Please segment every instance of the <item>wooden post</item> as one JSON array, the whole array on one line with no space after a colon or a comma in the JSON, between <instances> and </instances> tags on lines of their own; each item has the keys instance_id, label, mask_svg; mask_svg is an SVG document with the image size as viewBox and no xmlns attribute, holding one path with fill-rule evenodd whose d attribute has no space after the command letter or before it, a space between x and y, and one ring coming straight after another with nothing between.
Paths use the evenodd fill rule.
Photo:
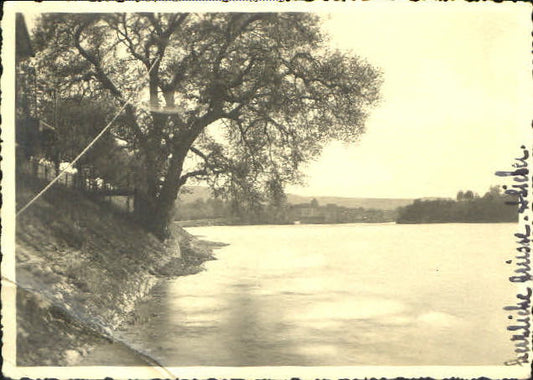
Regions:
<instances>
[{"instance_id":1,"label":"wooden post","mask_svg":"<svg viewBox=\"0 0 533 380\"><path fill-rule=\"evenodd\" d=\"M33 156L30 162L31 162L31 168L32 174L34 177L38 177L38 165L35 159L34 160Z\"/></svg>"},{"instance_id":2,"label":"wooden post","mask_svg":"<svg viewBox=\"0 0 533 380\"><path fill-rule=\"evenodd\" d=\"M91 191L95 192L96 190L96 181L94 173L94 170L91 166L90 171L90 175L91 187Z\"/></svg>"},{"instance_id":3,"label":"wooden post","mask_svg":"<svg viewBox=\"0 0 533 380\"><path fill-rule=\"evenodd\" d=\"M79 178L79 186L82 191L85 191L86 185L85 173L84 170L80 167L78 172Z\"/></svg>"},{"instance_id":4,"label":"wooden post","mask_svg":"<svg viewBox=\"0 0 533 380\"><path fill-rule=\"evenodd\" d=\"M128 172L127 176L126 177L126 204L127 212L129 213L131 212L130 207L130 199L131 195L130 184L131 173Z\"/></svg>"}]
</instances>

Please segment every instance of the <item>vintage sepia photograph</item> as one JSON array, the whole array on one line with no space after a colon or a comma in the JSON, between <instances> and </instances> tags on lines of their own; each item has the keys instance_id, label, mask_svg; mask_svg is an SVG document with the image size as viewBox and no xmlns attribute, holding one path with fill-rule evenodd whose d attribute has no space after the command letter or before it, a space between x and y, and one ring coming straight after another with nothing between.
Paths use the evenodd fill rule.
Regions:
<instances>
[{"instance_id":1,"label":"vintage sepia photograph","mask_svg":"<svg viewBox=\"0 0 533 380\"><path fill-rule=\"evenodd\" d=\"M224 7L89 4L79 5L12 2L5 5L2 92L2 198L2 323L5 328L2 353L9 376L112 377L243 376L333 376L374 376L385 368L396 368L395 376L434 375L437 367L447 376L529 377L529 325L530 301L528 172L532 97L530 9L522 4L475 3L471 4L323 4L218 4Z\"/></svg>"}]
</instances>

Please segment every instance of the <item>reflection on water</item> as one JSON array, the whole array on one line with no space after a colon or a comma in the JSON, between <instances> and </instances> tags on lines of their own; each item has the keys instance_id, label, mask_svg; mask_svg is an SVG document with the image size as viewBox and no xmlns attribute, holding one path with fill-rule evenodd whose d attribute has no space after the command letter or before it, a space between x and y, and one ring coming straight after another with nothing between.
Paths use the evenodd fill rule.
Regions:
<instances>
[{"instance_id":1,"label":"reflection on water","mask_svg":"<svg viewBox=\"0 0 533 380\"><path fill-rule=\"evenodd\" d=\"M208 365L217 366L308 365L498 365L514 356L506 328L507 319L501 308L507 304L513 304L514 290L506 280L512 269L503 262L513 253L513 233L517 226L510 224L374 225L347 225L252 226L190 228L190 232L210 240L231 244L217 251L218 260L207 264L206 272L169 281L156 288L150 307L154 315L147 324L124 331L121 337L168 366ZM84 364L124 364L101 362L112 348L100 347Z\"/></svg>"}]
</instances>

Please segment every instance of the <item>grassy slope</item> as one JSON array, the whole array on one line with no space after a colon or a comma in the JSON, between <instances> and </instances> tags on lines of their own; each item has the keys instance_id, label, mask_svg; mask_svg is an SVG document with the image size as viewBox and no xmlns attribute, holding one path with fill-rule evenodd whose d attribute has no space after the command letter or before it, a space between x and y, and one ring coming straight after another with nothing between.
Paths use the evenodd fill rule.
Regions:
<instances>
[{"instance_id":1,"label":"grassy slope","mask_svg":"<svg viewBox=\"0 0 533 380\"><path fill-rule=\"evenodd\" d=\"M103 336L112 339L113 331L133 309L136 302L146 295L160 277L189 274L198 270L197 265L211 257L209 248L178 227L174 227L173 238L164 244L121 215L111 211L109 205L95 202L76 192L59 187L54 187L17 218L16 247L18 292L17 297L17 360L19 365L59 365L72 364ZM42 188L43 184L30 178L20 177L17 183L17 202L18 208Z\"/></svg>"}]
</instances>

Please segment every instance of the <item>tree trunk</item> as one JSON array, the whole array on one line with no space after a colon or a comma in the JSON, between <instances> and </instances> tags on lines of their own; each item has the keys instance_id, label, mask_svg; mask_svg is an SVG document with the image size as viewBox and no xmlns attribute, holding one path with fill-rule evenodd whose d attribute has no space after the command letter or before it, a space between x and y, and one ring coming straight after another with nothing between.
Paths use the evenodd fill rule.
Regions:
<instances>
[{"instance_id":1,"label":"tree trunk","mask_svg":"<svg viewBox=\"0 0 533 380\"><path fill-rule=\"evenodd\" d=\"M161 229L157 222L158 218L155 204L156 200L149 196L144 190L136 189L134 196L134 214L137 221L149 231L154 233L159 238L162 240L166 237L161 236L157 231Z\"/></svg>"},{"instance_id":2,"label":"tree trunk","mask_svg":"<svg viewBox=\"0 0 533 380\"><path fill-rule=\"evenodd\" d=\"M165 174L165 179L161 187L158 191L154 189L148 189L148 191L137 191L135 195L134 208L136 217L143 226L161 240L166 240L170 235L169 228L173 214L174 206L180 186L180 178L186 153L180 152L171 158L168 170ZM148 188L152 187L156 179L151 176L152 178L147 179Z\"/></svg>"}]
</instances>

